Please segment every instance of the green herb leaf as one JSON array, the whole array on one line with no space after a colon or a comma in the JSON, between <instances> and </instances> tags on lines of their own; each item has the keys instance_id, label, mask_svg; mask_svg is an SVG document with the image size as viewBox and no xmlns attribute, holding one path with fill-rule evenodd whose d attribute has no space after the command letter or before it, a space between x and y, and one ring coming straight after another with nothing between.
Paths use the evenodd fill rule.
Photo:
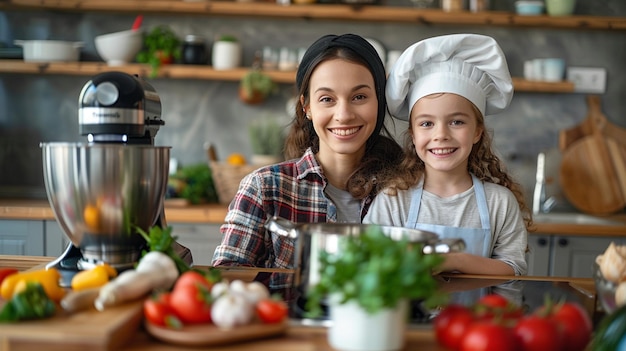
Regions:
<instances>
[{"instance_id":1,"label":"green herb leaf","mask_svg":"<svg viewBox=\"0 0 626 351\"><path fill-rule=\"evenodd\" d=\"M379 226L372 225L359 235L348 235L341 238L339 254L331 255L326 252L320 253L320 282L309 291L307 298L308 317L317 317L322 313L321 301L331 294L341 296L341 303L355 299L368 313L374 313L384 308L395 307L401 299L424 299L427 305L433 300L442 301L442 294L436 294L437 283L431 272L442 263L443 257L437 254L422 254L423 245L409 242L406 238L399 240L395 240L385 235Z\"/></svg>"}]
</instances>

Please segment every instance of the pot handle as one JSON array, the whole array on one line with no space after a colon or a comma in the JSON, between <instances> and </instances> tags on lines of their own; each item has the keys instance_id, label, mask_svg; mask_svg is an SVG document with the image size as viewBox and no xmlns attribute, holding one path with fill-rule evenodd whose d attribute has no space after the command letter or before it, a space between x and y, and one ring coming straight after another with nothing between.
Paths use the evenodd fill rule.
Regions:
<instances>
[{"instance_id":1,"label":"pot handle","mask_svg":"<svg viewBox=\"0 0 626 351\"><path fill-rule=\"evenodd\" d=\"M465 243L463 239L453 238L446 238L432 244L428 244L423 247L423 254L431 254L435 253L440 254L455 252L460 252L464 251L466 247Z\"/></svg>"},{"instance_id":2,"label":"pot handle","mask_svg":"<svg viewBox=\"0 0 626 351\"><path fill-rule=\"evenodd\" d=\"M265 224L265 228L271 232L277 233L282 236L289 237L295 239L297 238L297 225L290 221L283 218L277 217L272 217L267 220Z\"/></svg>"}]
</instances>

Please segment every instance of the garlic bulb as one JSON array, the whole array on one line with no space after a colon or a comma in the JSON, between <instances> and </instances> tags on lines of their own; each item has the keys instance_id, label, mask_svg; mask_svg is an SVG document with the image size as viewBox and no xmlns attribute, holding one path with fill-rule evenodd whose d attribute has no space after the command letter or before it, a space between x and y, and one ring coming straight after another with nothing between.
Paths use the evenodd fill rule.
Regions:
<instances>
[{"instance_id":1,"label":"garlic bulb","mask_svg":"<svg viewBox=\"0 0 626 351\"><path fill-rule=\"evenodd\" d=\"M626 246L619 246L612 242L606 250L603 255L598 256L596 260L600 268L600 270L605 279L613 282L618 283L623 279L626 279Z\"/></svg>"}]
</instances>

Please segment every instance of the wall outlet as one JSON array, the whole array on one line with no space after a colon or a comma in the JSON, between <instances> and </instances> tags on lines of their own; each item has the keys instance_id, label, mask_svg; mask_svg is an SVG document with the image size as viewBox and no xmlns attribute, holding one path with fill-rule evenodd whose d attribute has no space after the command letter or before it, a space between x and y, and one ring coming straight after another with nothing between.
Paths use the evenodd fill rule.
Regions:
<instances>
[{"instance_id":1,"label":"wall outlet","mask_svg":"<svg viewBox=\"0 0 626 351\"><path fill-rule=\"evenodd\" d=\"M567 67L567 80L573 82L575 86L575 92L586 93L604 93L606 89L606 69L602 68L584 67Z\"/></svg>"}]
</instances>

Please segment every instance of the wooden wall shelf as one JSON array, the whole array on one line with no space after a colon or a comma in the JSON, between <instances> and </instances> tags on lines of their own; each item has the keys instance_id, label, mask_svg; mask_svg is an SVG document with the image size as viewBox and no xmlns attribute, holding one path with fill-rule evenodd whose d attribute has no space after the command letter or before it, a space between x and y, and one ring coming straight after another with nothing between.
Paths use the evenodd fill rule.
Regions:
<instances>
[{"instance_id":1,"label":"wooden wall shelf","mask_svg":"<svg viewBox=\"0 0 626 351\"><path fill-rule=\"evenodd\" d=\"M131 74L136 74L142 77L148 77L152 67L144 64L129 64L122 66L109 66L103 62L57 62L47 63L25 62L21 60L0 60L0 72L5 73L32 74L55 74L89 76L108 71L119 71ZM250 68L240 68L232 70L215 70L209 66L181 65L166 65L160 67L156 78L213 80L232 81L239 81ZM558 82L552 83L548 82L528 81L521 78L513 78L515 91L524 92L559 93L574 93L574 86L572 82ZM295 71L265 71L276 83L291 84L295 82Z\"/></svg>"},{"instance_id":2,"label":"wooden wall shelf","mask_svg":"<svg viewBox=\"0 0 626 351\"><path fill-rule=\"evenodd\" d=\"M300 5L279 5L273 2L199 1L167 0L6 0L0 2L0 10L46 10L110 12L127 13L161 13L181 15L260 17L291 19L345 20L367 22L381 22L427 24L472 25L527 27L614 30L626 30L626 17L620 17L574 15L576 16L553 17L545 15L535 16L520 16L511 12L493 11L474 13L468 11L447 13L439 9L420 9L408 7L365 5L322 4Z\"/></svg>"}]
</instances>

